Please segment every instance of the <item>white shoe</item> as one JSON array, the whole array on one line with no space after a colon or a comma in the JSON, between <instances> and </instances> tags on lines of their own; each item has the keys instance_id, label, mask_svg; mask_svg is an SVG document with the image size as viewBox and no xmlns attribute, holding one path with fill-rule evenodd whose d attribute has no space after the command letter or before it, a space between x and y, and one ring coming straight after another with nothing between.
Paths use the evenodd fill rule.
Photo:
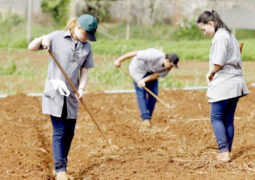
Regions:
<instances>
[{"instance_id":1,"label":"white shoe","mask_svg":"<svg viewBox=\"0 0 255 180\"><path fill-rule=\"evenodd\" d=\"M231 161L230 154L229 152L221 152L223 153L219 153L216 157L217 160L223 162L230 162Z\"/></svg>"},{"instance_id":2,"label":"white shoe","mask_svg":"<svg viewBox=\"0 0 255 180\"><path fill-rule=\"evenodd\" d=\"M151 127L152 125L150 120L144 120L143 123L144 126L147 127Z\"/></svg>"},{"instance_id":3,"label":"white shoe","mask_svg":"<svg viewBox=\"0 0 255 180\"><path fill-rule=\"evenodd\" d=\"M151 120L144 120L143 119L142 124L139 131L146 132L151 130L152 126L151 122L149 121Z\"/></svg>"},{"instance_id":4,"label":"white shoe","mask_svg":"<svg viewBox=\"0 0 255 180\"><path fill-rule=\"evenodd\" d=\"M56 178L54 179L59 180L68 180L68 179L67 175L65 171L60 171L62 172L57 172L56 174Z\"/></svg>"},{"instance_id":5,"label":"white shoe","mask_svg":"<svg viewBox=\"0 0 255 180\"><path fill-rule=\"evenodd\" d=\"M56 176L56 172L55 169L53 169L52 174L52 175L55 179Z\"/></svg>"}]
</instances>

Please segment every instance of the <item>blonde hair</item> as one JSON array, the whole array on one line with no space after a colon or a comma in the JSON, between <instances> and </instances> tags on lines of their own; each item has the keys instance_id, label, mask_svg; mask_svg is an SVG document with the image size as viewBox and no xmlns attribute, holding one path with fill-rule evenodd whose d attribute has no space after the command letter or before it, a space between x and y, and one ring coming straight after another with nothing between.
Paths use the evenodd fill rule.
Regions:
<instances>
[{"instance_id":1,"label":"blonde hair","mask_svg":"<svg viewBox=\"0 0 255 180\"><path fill-rule=\"evenodd\" d=\"M73 38L74 33L75 25L76 27L78 20L77 22L77 17L75 17L71 19L67 22L65 29L66 30L70 30L71 35Z\"/></svg>"}]
</instances>

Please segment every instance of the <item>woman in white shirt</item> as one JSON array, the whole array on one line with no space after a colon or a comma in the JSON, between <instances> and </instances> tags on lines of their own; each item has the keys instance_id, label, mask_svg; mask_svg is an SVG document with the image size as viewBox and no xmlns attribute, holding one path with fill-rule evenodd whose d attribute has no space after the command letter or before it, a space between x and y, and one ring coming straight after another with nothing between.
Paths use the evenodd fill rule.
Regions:
<instances>
[{"instance_id":1,"label":"woman in white shirt","mask_svg":"<svg viewBox=\"0 0 255 180\"><path fill-rule=\"evenodd\" d=\"M219 152L217 156L217 160L226 161L230 161L230 155L234 134L234 115L239 98L249 93L249 92L242 76L241 54L238 42L225 23L221 19L217 12L213 11L205 11L198 16L197 22L198 26L202 32L206 35L213 37L210 50L209 71L207 74L206 79L208 83L208 87L207 96L211 105L211 122L217 140Z\"/></svg>"}]
</instances>

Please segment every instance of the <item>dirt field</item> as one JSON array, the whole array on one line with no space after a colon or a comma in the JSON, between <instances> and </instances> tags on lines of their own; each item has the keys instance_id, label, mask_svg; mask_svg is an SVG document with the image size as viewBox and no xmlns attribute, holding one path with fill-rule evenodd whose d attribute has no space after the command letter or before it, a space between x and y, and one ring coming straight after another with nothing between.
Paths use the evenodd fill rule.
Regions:
<instances>
[{"instance_id":1,"label":"dirt field","mask_svg":"<svg viewBox=\"0 0 255 180\"><path fill-rule=\"evenodd\" d=\"M209 119L209 113L210 107L205 96L206 91L187 91L177 90L165 91L161 90L159 96L172 106L172 110L167 109L158 102L152 118L153 128L145 131L141 129L141 122L136 100L135 94L117 94L89 93L85 98L89 107L111 141L119 149L111 151L105 144L103 139L88 115L81 106L75 134L69 157L68 172L75 179L167 179L255 179L255 104L255 87L250 87L250 95L241 99L237 109L235 121L235 137L233 147L232 162L225 164L221 164L214 159L217 152L217 146ZM41 97L29 97L23 94L17 94L0 100L0 160L0 179L53 179L51 174L53 167L51 144L52 129L49 117L41 114ZM0 77L0 91L5 93L5 89L14 89L10 92L22 92L26 93L41 92L44 86L46 73L40 69L47 69L48 57L47 53L15 52L0 52L0 65L8 64L8 58L12 58L18 66L26 67L25 61L38 72L36 77L30 78L25 74L17 77L4 75ZM208 62L194 61L181 61L179 70L171 73L174 79L194 84L198 81L205 82L204 77L208 69ZM254 70L255 62L243 62L244 77L248 85L255 81ZM87 87L88 92L93 91L94 84L90 81ZM104 63L99 57L95 57L96 64Z\"/></svg>"},{"instance_id":2,"label":"dirt field","mask_svg":"<svg viewBox=\"0 0 255 180\"><path fill-rule=\"evenodd\" d=\"M145 131L141 129L141 123L134 93L126 94L113 94L93 93L87 94L85 98L89 107L113 144L120 149L112 151L108 148L88 115L81 106L74 140L70 151L68 168L68 172L76 179L203 179L255 179L255 87L250 87L250 95L242 98L238 104L235 121L235 137L233 146L232 163L222 164L214 160L217 151L217 147L209 119L209 111L210 107L205 96L205 91L183 91L179 90L161 91L159 96L172 105L172 110L167 109L158 102L156 106L152 121L154 125L153 128ZM41 97L31 97L21 94L0 99L0 112L1 116L0 123L0 179L52 179L51 173L53 168L53 162L51 148L52 127L48 116L41 114Z\"/></svg>"}]
</instances>

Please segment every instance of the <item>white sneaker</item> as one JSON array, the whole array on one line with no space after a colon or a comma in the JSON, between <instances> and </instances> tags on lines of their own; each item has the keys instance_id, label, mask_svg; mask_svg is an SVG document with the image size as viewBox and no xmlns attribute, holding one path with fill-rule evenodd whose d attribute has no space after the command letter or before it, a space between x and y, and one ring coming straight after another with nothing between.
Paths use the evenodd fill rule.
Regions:
<instances>
[{"instance_id":1,"label":"white sneaker","mask_svg":"<svg viewBox=\"0 0 255 180\"><path fill-rule=\"evenodd\" d=\"M65 171L60 171L62 172L57 172L56 174L56 178L54 179L59 180L68 180L68 179L67 175Z\"/></svg>"},{"instance_id":2,"label":"white sneaker","mask_svg":"<svg viewBox=\"0 0 255 180\"><path fill-rule=\"evenodd\" d=\"M56 176L56 172L55 169L53 169L52 174L52 175L55 179Z\"/></svg>"},{"instance_id":3,"label":"white sneaker","mask_svg":"<svg viewBox=\"0 0 255 180\"><path fill-rule=\"evenodd\" d=\"M144 126L147 127L151 127L152 125L150 120L144 120L143 123Z\"/></svg>"},{"instance_id":4,"label":"white sneaker","mask_svg":"<svg viewBox=\"0 0 255 180\"><path fill-rule=\"evenodd\" d=\"M231 161L230 154L229 152L221 152L223 153L219 153L216 157L217 160L223 162L230 162Z\"/></svg>"}]
</instances>

